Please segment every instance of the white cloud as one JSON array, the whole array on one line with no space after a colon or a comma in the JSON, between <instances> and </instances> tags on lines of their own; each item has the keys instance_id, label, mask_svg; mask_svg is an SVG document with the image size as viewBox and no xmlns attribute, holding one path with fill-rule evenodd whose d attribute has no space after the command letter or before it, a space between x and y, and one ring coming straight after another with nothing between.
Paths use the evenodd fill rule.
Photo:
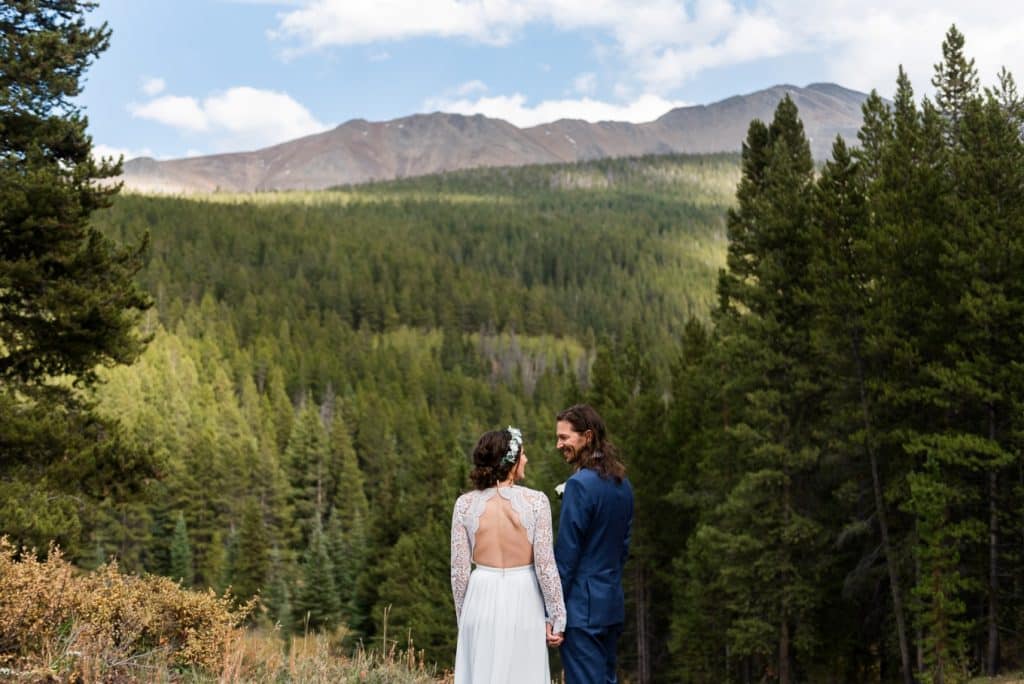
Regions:
<instances>
[{"instance_id":1,"label":"white cloud","mask_svg":"<svg viewBox=\"0 0 1024 684\"><path fill-rule=\"evenodd\" d=\"M161 78L147 78L142 85L142 90L145 95L152 97L157 95L165 90L166 86L165 80Z\"/></svg>"},{"instance_id":2,"label":"white cloud","mask_svg":"<svg viewBox=\"0 0 1024 684\"><path fill-rule=\"evenodd\" d=\"M422 37L469 40L494 45L508 45L533 25L546 25L562 31L584 31L595 35L594 51L610 51L608 57L635 84L630 90L668 96L696 75L709 70L786 56L815 60L823 80L835 80L851 87L891 92L897 65L903 63L919 91L928 91L932 65L941 58L939 46L947 28L955 22L968 38L968 52L976 57L983 80L990 80L1001 65L1020 72L1024 67L1024 13L1002 0L932 0L926 3L916 0L393 0L368 4L347 0L304 0L282 12L274 36L304 51L336 45L370 44Z\"/></svg>"},{"instance_id":3,"label":"white cloud","mask_svg":"<svg viewBox=\"0 0 1024 684\"><path fill-rule=\"evenodd\" d=\"M387 2L359 3L348 0L304 0L299 8L281 13L279 26L270 33L271 38L293 40L305 47L314 49L335 45L356 45L421 37L466 38L484 43L503 45L513 40L530 24L546 23L563 30L590 29L611 30L628 46L671 39L675 27L686 21L687 12L681 3L670 0L391 0ZM709 0L698 0L698 4L706 4Z\"/></svg>"},{"instance_id":4,"label":"white cloud","mask_svg":"<svg viewBox=\"0 0 1024 684\"><path fill-rule=\"evenodd\" d=\"M885 96L894 91L898 65L903 65L918 93L930 93L933 65L941 60L941 43L949 26L955 23L966 38L965 52L974 57L983 83L992 83L1000 67L1004 66L1020 75L1024 67L1024 43L1018 39L1024 29L1024 16L1011 5L989 0L976 0L969 4L951 0L934 0L928 3L895 0L891 3L880 0L870 0L861 9L848 2L841 2L842 15L834 16L808 2L800 25L808 43L820 47L826 55L825 69L828 79L862 90L876 88ZM792 20L795 14L782 15L782 21Z\"/></svg>"},{"instance_id":5,"label":"white cloud","mask_svg":"<svg viewBox=\"0 0 1024 684\"><path fill-rule=\"evenodd\" d=\"M596 73L590 72L579 74L574 81L573 89L576 93L584 95L591 95L596 91L597 81Z\"/></svg>"},{"instance_id":6,"label":"white cloud","mask_svg":"<svg viewBox=\"0 0 1024 684\"><path fill-rule=\"evenodd\" d=\"M516 10L516 4L508 0L498 0L493 7L481 0L462 2L458 0L393 0L389 2L360 3L349 0L308 0L303 7L282 14L279 27L270 34L276 38L293 38L312 49L333 45L369 44L382 40L404 39L421 36L468 37L485 42L504 43L510 39L509 32L530 16L528 11ZM519 21L509 21L509 14L523 16Z\"/></svg>"},{"instance_id":7,"label":"white cloud","mask_svg":"<svg viewBox=\"0 0 1024 684\"><path fill-rule=\"evenodd\" d=\"M129 105L129 110L133 116L156 121L174 128L197 132L205 131L208 127L208 121L205 113L195 98L170 95L163 95L143 104L133 103Z\"/></svg>"},{"instance_id":8,"label":"white cloud","mask_svg":"<svg viewBox=\"0 0 1024 684\"><path fill-rule=\"evenodd\" d=\"M327 127L316 120L308 110L285 93L256 89L248 87L235 87L221 94L208 98L204 102L204 109L212 126L229 133L234 140L244 144L260 145L280 142L322 131Z\"/></svg>"},{"instance_id":9,"label":"white cloud","mask_svg":"<svg viewBox=\"0 0 1024 684\"><path fill-rule=\"evenodd\" d=\"M486 84L479 80L472 80L459 85L454 92L460 96L464 96L479 92L485 92L489 89Z\"/></svg>"},{"instance_id":10,"label":"white cloud","mask_svg":"<svg viewBox=\"0 0 1024 684\"><path fill-rule=\"evenodd\" d=\"M391 56L387 51L380 51L371 53L368 57L368 60L372 62L381 62L389 60Z\"/></svg>"},{"instance_id":11,"label":"white cloud","mask_svg":"<svg viewBox=\"0 0 1024 684\"><path fill-rule=\"evenodd\" d=\"M948 28L955 23L967 38L966 53L975 58L983 82L991 83L1001 65L1020 72L1024 67L1024 43L1018 39L1024 29L1024 16L1013 5L995 0L975 0L969 4L958 0L935 0L925 3L915 0L757 0L745 10L737 9L738 3L732 0L709 0L704 15L709 18L717 11L723 19L729 12L712 7L716 4L730 5L734 16L730 26L714 39L669 47L670 51L646 53L644 63L653 67L646 81L657 91L659 83L677 83L679 73L696 74L699 70L781 56L801 56L818 62L819 80L827 80L864 91L876 88L885 96L893 93L898 66L903 64L918 94L930 93L934 64L942 59L940 46Z\"/></svg>"},{"instance_id":12,"label":"white cloud","mask_svg":"<svg viewBox=\"0 0 1024 684\"><path fill-rule=\"evenodd\" d=\"M326 126L318 121L305 107L284 93L241 86L210 96L199 102L196 98L169 95L161 96L143 104L133 104L128 107L134 116L159 122L189 134L204 133L213 136L212 145L217 150L250 149L278 143L325 130Z\"/></svg>"},{"instance_id":13,"label":"white cloud","mask_svg":"<svg viewBox=\"0 0 1024 684\"><path fill-rule=\"evenodd\" d=\"M711 43L697 43L641 51L631 57L638 67L637 78L656 91L670 91L701 72L713 68L751 62L785 54L794 47L794 39L774 18L749 15L738 17L728 33L722 36L721 40Z\"/></svg>"},{"instance_id":14,"label":"white cloud","mask_svg":"<svg viewBox=\"0 0 1024 684\"><path fill-rule=\"evenodd\" d=\"M430 98L423 104L428 111L442 111L469 115L482 114L490 117L503 119L520 127L528 127L565 118L592 121L627 121L636 123L652 121L675 107L684 106L683 102L671 101L654 94L646 94L627 104L616 104L588 98L576 99L548 100L530 106L525 95L518 94L466 99Z\"/></svg>"}]
</instances>

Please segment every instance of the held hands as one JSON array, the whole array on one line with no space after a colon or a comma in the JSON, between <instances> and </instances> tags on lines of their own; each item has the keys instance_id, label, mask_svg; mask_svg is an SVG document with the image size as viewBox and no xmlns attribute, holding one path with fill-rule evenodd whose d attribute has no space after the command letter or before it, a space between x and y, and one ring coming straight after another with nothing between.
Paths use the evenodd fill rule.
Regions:
<instances>
[{"instance_id":1,"label":"held hands","mask_svg":"<svg viewBox=\"0 0 1024 684\"><path fill-rule=\"evenodd\" d=\"M553 633L551 623L546 623L546 639L548 647L557 647L561 645L564 640L564 633Z\"/></svg>"}]
</instances>

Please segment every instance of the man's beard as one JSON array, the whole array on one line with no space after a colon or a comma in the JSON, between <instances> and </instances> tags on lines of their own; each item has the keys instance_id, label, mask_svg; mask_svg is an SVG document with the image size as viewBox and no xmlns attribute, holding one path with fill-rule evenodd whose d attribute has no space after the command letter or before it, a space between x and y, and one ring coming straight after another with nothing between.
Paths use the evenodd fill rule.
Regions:
<instances>
[{"instance_id":1,"label":"man's beard","mask_svg":"<svg viewBox=\"0 0 1024 684\"><path fill-rule=\"evenodd\" d=\"M570 465L576 465L579 460L579 452L571 446L567 446L562 449L562 456L566 463Z\"/></svg>"}]
</instances>

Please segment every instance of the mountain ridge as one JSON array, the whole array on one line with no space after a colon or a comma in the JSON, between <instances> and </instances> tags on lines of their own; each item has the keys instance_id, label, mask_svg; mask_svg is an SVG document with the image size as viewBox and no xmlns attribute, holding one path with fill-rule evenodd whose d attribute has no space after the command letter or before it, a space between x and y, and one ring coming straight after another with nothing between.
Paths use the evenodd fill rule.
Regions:
<instances>
[{"instance_id":1,"label":"mountain ridge","mask_svg":"<svg viewBox=\"0 0 1024 684\"><path fill-rule=\"evenodd\" d=\"M852 141L861 123L861 106L868 95L831 83L814 83L804 87L782 84L708 104L674 108L651 122L639 123L563 119L522 129L502 119L442 112L419 113L377 123L358 117L321 132L256 150L159 161L146 157L128 160L124 167L125 187L136 191L181 193L223 191L240 192L315 189L479 167L558 163L650 154L738 152L752 118L769 121L778 102L788 94L798 106L815 158L826 159L837 133Z\"/></svg>"}]
</instances>

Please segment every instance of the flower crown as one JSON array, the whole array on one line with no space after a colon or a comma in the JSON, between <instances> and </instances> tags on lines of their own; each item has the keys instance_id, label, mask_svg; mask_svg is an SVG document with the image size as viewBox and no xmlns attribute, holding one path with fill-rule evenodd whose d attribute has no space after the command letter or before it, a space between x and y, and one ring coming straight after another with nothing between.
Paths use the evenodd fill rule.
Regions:
<instances>
[{"instance_id":1,"label":"flower crown","mask_svg":"<svg viewBox=\"0 0 1024 684\"><path fill-rule=\"evenodd\" d=\"M510 441L508 449L501 462L503 464L513 464L517 458L523 442L522 433L518 428L508 426L506 429L510 436Z\"/></svg>"}]
</instances>

